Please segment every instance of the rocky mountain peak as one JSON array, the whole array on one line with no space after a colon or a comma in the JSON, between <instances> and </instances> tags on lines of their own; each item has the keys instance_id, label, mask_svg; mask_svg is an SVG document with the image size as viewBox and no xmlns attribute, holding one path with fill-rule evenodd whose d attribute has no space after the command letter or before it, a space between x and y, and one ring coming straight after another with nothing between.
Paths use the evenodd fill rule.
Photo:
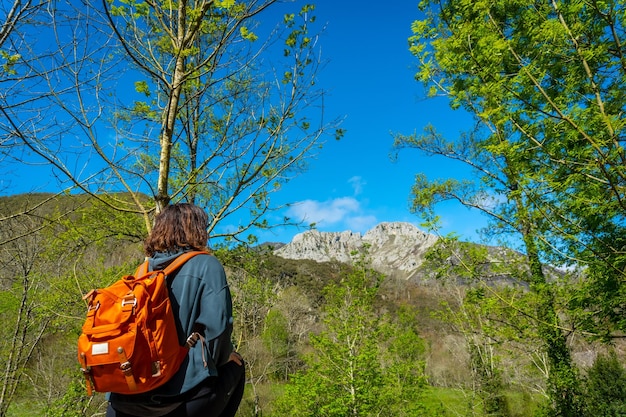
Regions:
<instances>
[{"instance_id":1,"label":"rocky mountain peak","mask_svg":"<svg viewBox=\"0 0 626 417\"><path fill-rule=\"evenodd\" d=\"M426 233L410 223L400 222L385 222L377 225L363 235L349 231L339 232L322 232L315 230L307 231L296 235L291 242L274 251L276 255L286 259L308 259L320 262L337 261L346 263L352 260L351 252L363 250L364 245L369 245L369 253L372 263L372 267L386 274L408 278L412 277L423 262L425 253L437 240L436 236Z\"/></svg>"}]
</instances>

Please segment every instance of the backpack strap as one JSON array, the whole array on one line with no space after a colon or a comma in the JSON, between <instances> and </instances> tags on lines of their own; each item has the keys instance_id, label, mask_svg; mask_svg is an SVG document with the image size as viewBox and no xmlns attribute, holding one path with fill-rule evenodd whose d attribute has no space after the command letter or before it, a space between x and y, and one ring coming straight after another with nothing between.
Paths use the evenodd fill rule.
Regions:
<instances>
[{"instance_id":1,"label":"backpack strap","mask_svg":"<svg viewBox=\"0 0 626 417\"><path fill-rule=\"evenodd\" d=\"M186 252L180 255L176 258L167 266L163 270L164 274L166 278L171 274L181 267L184 263L193 257L197 255L205 254L207 255L211 254L207 251L189 251L191 252ZM187 339L185 346L188 349L184 350L181 350L182 354L186 355L189 349L195 346L198 339L200 339L203 347L202 351L202 355L203 361L206 368L206 361L204 351L204 338L198 333L192 333ZM148 261L145 262L147 268Z\"/></svg>"},{"instance_id":2,"label":"backpack strap","mask_svg":"<svg viewBox=\"0 0 626 417\"><path fill-rule=\"evenodd\" d=\"M190 251L192 252L187 252L180 255L165 268L163 269L165 277L174 272L184 264L188 260L193 257L197 255L204 254L211 254L207 251ZM146 258L146 261L139 265L133 277L140 277L146 275L149 271L149 262Z\"/></svg>"},{"instance_id":3,"label":"backpack strap","mask_svg":"<svg viewBox=\"0 0 626 417\"><path fill-rule=\"evenodd\" d=\"M204 254L210 254L206 251L190 251L192 252L187 252L180 255L163 270L166 277L172 273L182 266L186 261L193 257L197 255Z\"/></svg>"},{"instance_id":4,"label":"backpack strap","mask_svg":"<svg viewBox=\"0 0 626 417\"><path fill-rule=\"evenodd\" d=\"M136 271L134 275L135 277L139 277L147 274L148 272L148 270L149 262L147 258L146 259L142 264L140 264Z\"/></svg>"}]
</instances>

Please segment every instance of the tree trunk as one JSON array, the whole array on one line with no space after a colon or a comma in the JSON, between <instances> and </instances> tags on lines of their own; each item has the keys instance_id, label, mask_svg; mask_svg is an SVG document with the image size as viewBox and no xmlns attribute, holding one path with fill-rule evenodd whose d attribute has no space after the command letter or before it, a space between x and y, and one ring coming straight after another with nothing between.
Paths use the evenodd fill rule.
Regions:
<instances>
[{"instance_id":1,"label":"tree trunk","mask_svg":"<svg viewBox=\"0 0 626 417\"><path fill-rule=\"evenodd\" d=\"M185 58L182 53L185 48L186 14L187 1L181 1L179 4L178 19L178 30L176 42L177 48L177 54L174 72L169 89L169 99L163 122L160 141L159 175L157 184L156 207L157 214L161 212L169 203L171 198L168 187L171 162L171 152L173 144L174 131L179 111L179 103L184 80L185 66Z\"/></svg>"}]
</instances>

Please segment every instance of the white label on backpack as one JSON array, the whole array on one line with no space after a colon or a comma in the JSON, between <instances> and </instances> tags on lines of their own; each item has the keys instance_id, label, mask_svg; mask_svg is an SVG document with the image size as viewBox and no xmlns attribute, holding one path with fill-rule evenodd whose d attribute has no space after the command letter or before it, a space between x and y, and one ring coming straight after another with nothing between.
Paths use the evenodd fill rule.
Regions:
<instances>
[{"instance_id":1,"label":"white label on backpack","mask_svg":"<svg viewBox=\"0 0 626 417\"><path fill-rule=\"evenodd\" d=\"M92 355L95 355L108 354L108 343L99 343L97 344L93 344L92 347Z\"/></svg>"}]
</instances>

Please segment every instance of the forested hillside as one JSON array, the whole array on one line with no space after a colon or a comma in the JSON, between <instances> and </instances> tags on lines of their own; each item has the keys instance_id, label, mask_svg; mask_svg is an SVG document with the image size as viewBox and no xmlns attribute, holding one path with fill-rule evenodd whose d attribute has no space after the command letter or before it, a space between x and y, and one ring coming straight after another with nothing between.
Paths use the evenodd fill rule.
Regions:
<instances>
[{"instance_id":1,"label":"forested hillside","mask_svg":"<svg viewBox=\"0 0 626 417\"><path fill-rule=\"evenodd\" d=\"M283 259L272 254L271 248L248 249L244 248L216 248L216 254L226 267L234 299L236 319L235 341L248 363L246 394L239 416L310 416L313 409L328 409L328 415L348 415L353 408L359 416L385 411L390 415L484 415L531 416L547 404L545 361L533 325L521 306L532 301L526 288L518 286L462 285L439 278L424 282L386 277L369 266L367 251L355 255L352 263ZM141 216L117 215L86 196L41 195L23 195L0 199L0 216L5 219L1 233L3 244L0 307L6 325L1 327L2 383L3 415L93 416L104 411L103 396L87 397L76 356L76 341L86 308L81 296L91 288L100 287L133 270L141 260ZM621 364L625 353L619 343L615 349L585 341L583 335L572 334L570 349L582 376L592 370L585 388L595 403L608 402L621 411L623 398L611 397L602 385L610 377L613 388L626 389L626 372ZM429 258L425 267L436 277L435 258ZM25 213L21 207L38 207ZM363 394L350 396L351 388Z\"/></svg>"}]
</instances>

